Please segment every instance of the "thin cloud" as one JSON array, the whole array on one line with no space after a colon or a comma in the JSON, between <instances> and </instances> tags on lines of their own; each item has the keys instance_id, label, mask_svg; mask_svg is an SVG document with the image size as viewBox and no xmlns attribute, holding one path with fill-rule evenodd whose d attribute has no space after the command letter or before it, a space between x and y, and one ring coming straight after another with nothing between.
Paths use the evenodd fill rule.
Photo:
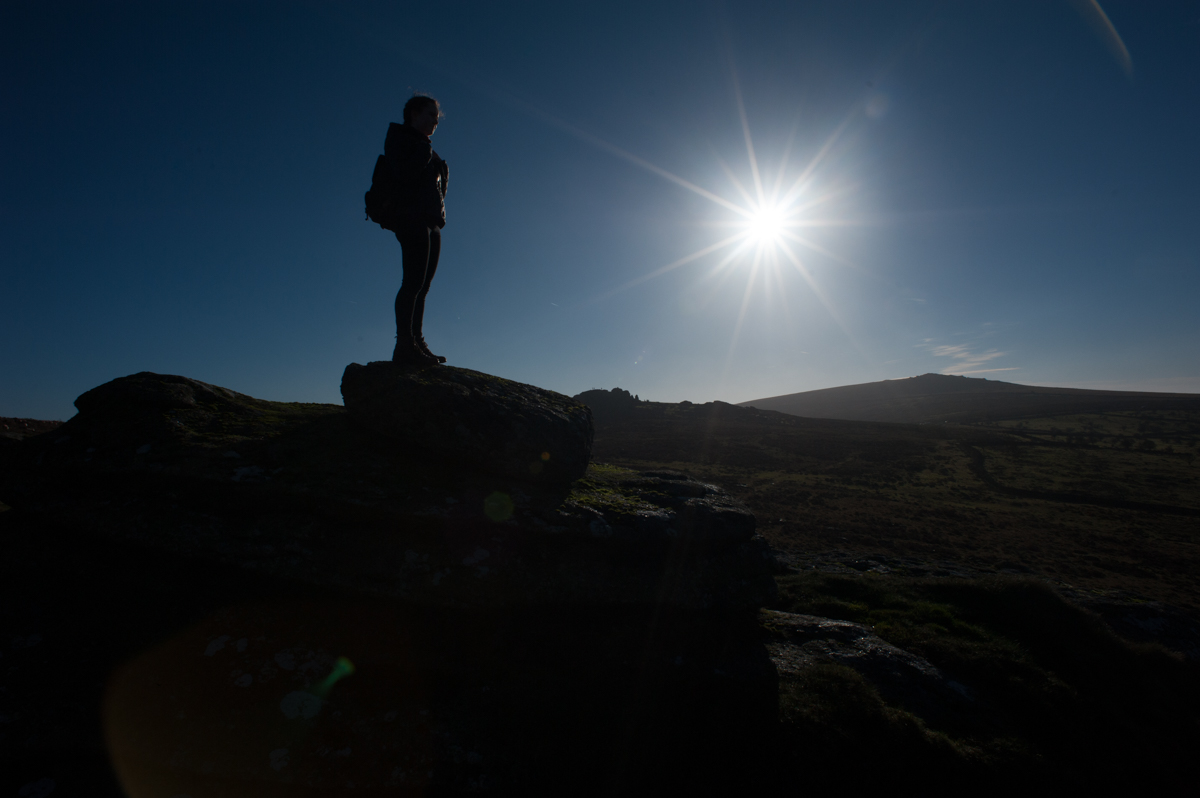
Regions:
<instances>
[{"instance_id":1,"label":"thin cloud","mask_svg":"<svg viewBox=\"0 0 1200 798\"><path fill-rule=\"evenodd\" d=\"M933 356L949 358L953 361L939 372L948 375L963 375L1016 370L1020 367L982 368L989 365L991 361L1006 355L1007 353L994 349L981 352L972 351L970 345L965 344L947 345L925 346Z\"/></svg>"},{"instance_id":2,"label":"thin cloud","mask_svg":"<svg viewBox=\"0 0 1200 798\"><path fill-rule=\"evenodd\" d=\"M1008 367L1004 368L985 369L959 372L954 373L960 375L980 374L985 373L1004 372L1008 371L1019 370L1019 367Z\"/></svg>"}]
</instances>

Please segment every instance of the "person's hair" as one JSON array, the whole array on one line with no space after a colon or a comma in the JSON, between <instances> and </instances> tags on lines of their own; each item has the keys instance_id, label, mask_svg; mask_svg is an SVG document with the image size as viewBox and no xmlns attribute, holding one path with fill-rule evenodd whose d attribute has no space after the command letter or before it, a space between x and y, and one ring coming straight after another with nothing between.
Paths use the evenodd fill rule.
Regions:
<instances>
[{"instance_id":1,"label":"person's hair","mask_svg":"<svg viewBox=\"0 0 1200 798\"><path fill-rule=\"evenodd\" d=\"M430 96L421 94L414 94L406 103L403 109L403 120L405 124L410 124L414 115L431 106L436 110L439 117L441 116L440 105L436 99Z\"/></svg>"}]
</instances>

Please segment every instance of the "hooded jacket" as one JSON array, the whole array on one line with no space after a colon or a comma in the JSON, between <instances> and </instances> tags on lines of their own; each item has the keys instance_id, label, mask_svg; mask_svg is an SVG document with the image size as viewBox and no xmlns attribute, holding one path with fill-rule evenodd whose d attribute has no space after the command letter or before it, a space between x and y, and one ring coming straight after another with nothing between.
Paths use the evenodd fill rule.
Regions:
<instances>
[{"instance_id":1,"label":"hooded jacket","mask_svg":"<svg viewBox=\"0 0 1200 798\"><path fill-rule=\"evenodd\" d=\"M419 222L431 227L443 228L445 224L445 197L448 184L448 165L435 152L428 138L412 127L392 122L389 126L385 140L384 155L392 170L394 182L394 197L398 208L397 213L400 221Z\"/></svg>"}]
</instances>

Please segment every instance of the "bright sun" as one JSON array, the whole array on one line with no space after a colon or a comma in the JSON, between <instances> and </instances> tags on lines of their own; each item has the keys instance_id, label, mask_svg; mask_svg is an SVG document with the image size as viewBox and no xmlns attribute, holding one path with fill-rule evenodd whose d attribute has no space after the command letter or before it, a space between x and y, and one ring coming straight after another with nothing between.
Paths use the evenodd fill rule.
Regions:
<instances>
[{"instance_id":1,"label":"bright sun","mask_svg":"<svg viewBox=\"0 0 1200 798\"><path fill-rule=\"evenodd\" d=\"M702 258L723 252L709 272L715 278L743 268L748 276L733 339L737 338L755 286L779 286L786 272L794 270L833 313L800 251L805 249L826 259L845 262L810 238L808 230L854 222L813 216L815 210L829 205L853 191L853 185L835 185L824 188L820 173L842 136L859 114L854 108L828 136L807 163L789 166L789 156L797 130L793 129L777 165L766 174L760 167L738 88L737 106L745 139L750 181L740 177L719 157L716 161L729 179L733 192L723 195L700 186L594 136L572 128L572 132L598 146L712 202L730 213L723 220L712 219L711 226L725 229L731 234L672 262L638 276L604 295L608 296L656 278Z\"/></svg>"},{"instance_id":2,"label":"bright sun","mask_svg":"<svg viewBox=\"0 0 1200 798\"><path fill-rule=\"evenodd\" d=\"M746 225L750 237L758 244L767 244L779 239L787 225L786 215L782 207L773 205L765 205L756 210L748 219Z\"/></svg>"}]
</instances>

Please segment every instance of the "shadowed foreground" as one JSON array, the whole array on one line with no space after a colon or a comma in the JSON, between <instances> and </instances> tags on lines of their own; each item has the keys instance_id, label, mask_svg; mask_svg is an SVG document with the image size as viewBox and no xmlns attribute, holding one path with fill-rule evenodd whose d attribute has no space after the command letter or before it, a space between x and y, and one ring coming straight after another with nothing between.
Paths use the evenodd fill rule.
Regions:
<instances>
[{"instance_id":1,"label":"shadowed foreground","mask_svg":"<svg viewBox=\"0 0 1200 798\"><path fill-rule=\"evenodd\" d=\"M49 433L10 444L0 460L7 511L1 514L7 619L18 640L4 681L12 718L3 754L21 789L44 778L80 779L72 762L90 760L99 779L105 747L129 795L333 795L349 788L364 794L547 793L632 794L746 781L748 763L763 756L776 711L775 671L758 633L757 609L775 595L771 558L748 512L720 490L673 472L587 467L591 420L587 407L561 396L493 377L440 367L416 379L389 363L372 369L420 394L421 437L380 433L379 414L414 417L404 399L348 408L266 402L182 377L144 373L116 380L79 397L80 414ZM488 456L468 459L442 440L488 440ZM454 394L454 401L429 401L438 390Z\"/></svg>"},{"instance_id":2,"label":"shadowed foreground","mask_svg":"<svg viewBox=\"0 0 1200 798\"><path fill-rule=\"evenodd\" d=\"M1200 744L1200 637L1196 517L1200 512L1200 482L1192 465L1200 445L1198 404L992 420L972 426L892 424L804 418L720 404L613 402L597 416L595 457L628 468L678 468L729 490L755 512L759 529L789 568L771 609L843 622L826 630L782 618L763 622L780 679L781 758L806 769L804 784L843 789L851 772L856 784L917 789L1054 785L1070 789L1180 785L1199 775L1190 751ZM779 649L780 640L796 645L790 654Z\"/></svg>"},{"instance_id":3,"label":"shadowed foreground","mask_svg":"<svg viewBox=\"0 0 1200 798\"><path fill-rule=\"evenodd\" d=\"M621 465L593 464L573 483L520 480L503 460L468 468L355 423L341 407L264 402L183 378L144 374L118 381L110 393L138 399L92 406L63 426L1 448L0 578L4 586L4 788L121 795L114 767L131 795L292 795L520 793L609 795L895 789L928 792L1171 788L1195 780L1200 711L1193 624L1183 602L1135 601L1045 577L1075 565L1065 552L1075 526L1094 518L1191 521L1188 487L1166 486L1121 506L1092 503L1075 487L1021 486L1021 468L994 475L990 458L1033 447L1069 452L1020 432L818 422L733 407L622 403L619 423L598 422L596 453ZM1167 522L1142 543L1187 552L1186 529ZM781 577L750 514L715 483L743 497L792 572ZM1160 598L1190 595L1187 559L1159 583ZM1015 567L1032 540L1052 555ZM972 452L984 452L993 486L972 470ZM1013 537L1019 519L1037 522L1037 537ZM833 526L841 547L818 547ZM1007 512L1006 525L978 523ZM1003 490L1040 491L1036 500Z\"/></svg>"}]
</instances>

